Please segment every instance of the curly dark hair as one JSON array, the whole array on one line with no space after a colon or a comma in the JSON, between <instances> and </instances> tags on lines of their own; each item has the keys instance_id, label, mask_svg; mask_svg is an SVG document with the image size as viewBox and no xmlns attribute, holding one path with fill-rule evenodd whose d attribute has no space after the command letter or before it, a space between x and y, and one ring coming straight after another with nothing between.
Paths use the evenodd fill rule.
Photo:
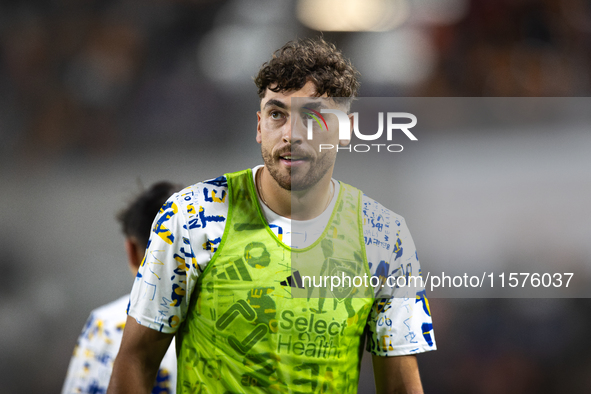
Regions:
<instances>
[{"instance_id":1,"label":"curly dark hair","mask_svg":"<svg viewBox=\"0 0 591 394\"><path fill-rule=\"evenodd\" d=\"M135 239L141 246L145 248L148 242L151 230L152 223L156 215L162 206L172 194L182 189L182 185L165 181L161 181L152 185L150 188L144 191L132 200L129 205L119 212L116 217L120 224L122 231L126 237Z\"/></svg>"},{"instance_id":2,"label":"curly dark hair","mask_svg":"<svg viewBox=\"0 0 591 394\"><path fill-rule=\"evenodd\" d=\"M322 96L326 93L328 97L339 98L354 98L357 94L359 83L358 79L359 73L334 45L321 38L314 39L302 39L289 42L275 52L271 60L263 64L254 80L258 90L258 94L261 99L265 96L267 88L274 92L281 92L301 89L309 80L315 84L318 96Z\"/></svg>"}]
</instances>

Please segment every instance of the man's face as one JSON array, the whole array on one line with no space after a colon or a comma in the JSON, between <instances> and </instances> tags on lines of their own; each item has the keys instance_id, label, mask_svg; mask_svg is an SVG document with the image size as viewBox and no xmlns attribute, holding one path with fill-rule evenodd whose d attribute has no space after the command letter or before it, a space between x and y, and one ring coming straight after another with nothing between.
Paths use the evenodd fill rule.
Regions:
<instances>
[{"instance_id":1,"label":"man's face","mask_svg":"<svg viewBox=\"0 0 591 394\"><path fill-rule=\"evenodd\" d=\"M339 143L338 136L338 121L335 115L329 114L324 117L330 131L316 126L312 141L307 139L307 113L312 109L318 112L323 108L334 108L339 109L334 102L325 96L317 98L315 85L311 82L307 82L299 91L274 92L267 89L266 95L261 101L261 109L257 114L258 120L256 141L260 143L263 159L266 167L274 179L283 189L297 191L306 190L318 183L325 176L331 177L336 157L336 148L319 152L319 144L331 144L336 147ZM349 141L341 141L342 146Z\"/></svg>"}]
</instances>

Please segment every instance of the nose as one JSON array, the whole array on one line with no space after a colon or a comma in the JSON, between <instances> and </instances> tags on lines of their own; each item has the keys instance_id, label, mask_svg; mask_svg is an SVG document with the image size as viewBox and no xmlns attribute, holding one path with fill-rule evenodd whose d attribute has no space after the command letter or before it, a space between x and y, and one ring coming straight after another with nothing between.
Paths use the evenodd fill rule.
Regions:
<instances>
[{"instance_id":1,"label":"nose","mask_svg":"<svg viewBox=\"0 0 591 394\"><path fill-rule=\"evenodd\" d=\"M283 140L287 143L295 144L299 143L301 144L306 137L307 130L303 123L300 115L291 113L290 121L285 123L283 135Z\"/></svg>"}]
</instances>

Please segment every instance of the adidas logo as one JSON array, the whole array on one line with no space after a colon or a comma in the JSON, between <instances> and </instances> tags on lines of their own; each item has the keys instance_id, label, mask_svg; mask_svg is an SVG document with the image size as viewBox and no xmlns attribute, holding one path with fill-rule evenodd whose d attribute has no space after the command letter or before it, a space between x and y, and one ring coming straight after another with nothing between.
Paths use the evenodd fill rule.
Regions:
<instances>
[{"instance_id":1,"label":"adidas logo","mask_svg":"<svg viewBox=\"0 0 591 394\"><path fill-rule=\"evenodd\" d=\"M280 282L280 285L285 286L289 286L293 288L299 288L304 289L303 283L299 271L294 271L293 274L288 277L284 281Z\"/></svg>"},{"instance_id":2,"label":"adidas logo","mask_svg":"<svg viewBox=\"0 0 591 394\"><path fill-rule=\"evenodd\" d=\"M229 264L223 269L217 271L217 278L225 280L232 280L253 281L249 274L248 270L243 261L241 257L233 262L235 264Z\"/></svg>"}]
</instances>

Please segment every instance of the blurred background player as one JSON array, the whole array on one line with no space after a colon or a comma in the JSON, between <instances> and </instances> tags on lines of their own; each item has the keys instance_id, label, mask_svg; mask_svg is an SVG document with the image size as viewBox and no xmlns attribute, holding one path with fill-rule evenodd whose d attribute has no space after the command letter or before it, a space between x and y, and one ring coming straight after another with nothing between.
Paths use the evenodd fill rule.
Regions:
<instances>
[{"instance_id":1,"label":"blurred background player","mask_svg":"<svg viewBox=\"0 0 591 394\"><path fill-rule=\"evenodd\" d=\"M114 360L119 349L127 315L126 311L130 295L125 295L114 301L92 311L80 335L69 365L67 376L61 394L82 393L105 393L109 382ZM156 183L137 197L124 209L117 216L125 236L125 246L130 270L135 276L142 261L148 243L152 222L161 207L170 195L181 189L181 185L164 181ZM174 344L172 344L161 363L152 393L176 393L176 359L174 351Z\"/></svg>"}]
</instances>

